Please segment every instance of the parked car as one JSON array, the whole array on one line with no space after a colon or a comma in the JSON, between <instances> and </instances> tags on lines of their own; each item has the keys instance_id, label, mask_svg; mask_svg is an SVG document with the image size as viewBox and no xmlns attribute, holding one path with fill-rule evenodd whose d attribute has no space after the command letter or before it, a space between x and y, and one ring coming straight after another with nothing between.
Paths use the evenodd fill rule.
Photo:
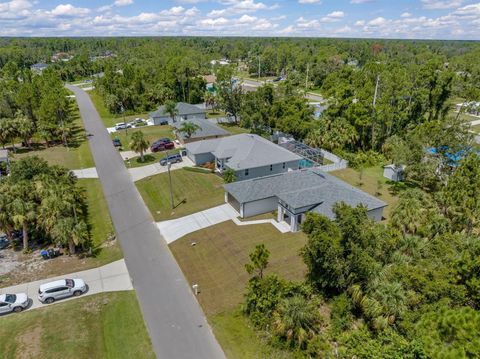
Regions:
<instances>
[{"instance_id":1,"label":"parked car","mask_svg":"<svg viewBox=\"0 0 480 359\"><path fill-rule=\"evenodd\" d=\"M177 153L178 154L173 154L165 157L160 160L160 165L164 166L168 164L169 163L178 163L183 161L183 160L181 155Z\"/></svg>"},{"instance_id":2,"label":"parked car","mask_svg":"<svg viewBox=\"0 0 480 359\"><path fill-rule=\"evenodd\" d=\"M129 124L124 122L120 122L120 123L115 124L115 130L120 130L130 128L133 126Z\"/></svg>"},{"instance_id":3,"label":"parked car","mask_svg":"<svg viewBox=\"0 0 480 359\"><path fill-rule=\"evenodd\" d=\"M169 139L160 139L162 140L155 141L150 147L151 152L156 152L174 148L174 143Z\"/></svg>"},{"instance_id":4,"label":"parked car","mask_svg":"<svg viewBox=\"0 0 480 359\"><path fill-rule=\"evenodd\" d=\"M122 143L121 143L120 139L116 138L112 140L114 147L122 147Z\"/></svg>"},{"instance_id":5,"label":"parked car","mask_svg":"<svg viewBox=\"0 0 480 359\"><path fill-rule=\"evenodd\" d=\"M28 306L29 302L28 296L24 293L20 293L16 294L0 294L0 314L12 312L20 312Z\"/></svg>"},{"instance_id":6,"label":"parked car","mask_svg":"<svg viewBox=\"0 0 480 359\"><path fill-rule=\"evenodd\" d=\"M81 279L63 279L40 285L38 293L38 298L40 302L49 304L54 302L55 300L64 298L72 296L78 296L86 292L87 288L85 282Z\"/></svg>"},{"instance_id":7,"label":"parked car","mask_svg":"<svg viewBox=\"0 0 480 359\"><path fill-rule=\"evenodd\" d=\"M8 247L10 243L6 235L0 235L0 250L3 249L7 248Z\"/></svg>"}]
</instances>

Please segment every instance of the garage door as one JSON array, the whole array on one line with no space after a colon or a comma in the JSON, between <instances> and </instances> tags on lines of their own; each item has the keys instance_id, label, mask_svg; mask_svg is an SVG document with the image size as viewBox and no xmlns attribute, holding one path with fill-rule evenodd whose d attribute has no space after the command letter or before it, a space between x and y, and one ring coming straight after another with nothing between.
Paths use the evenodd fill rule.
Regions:
<instances>
[{"instance_id":1,"label":"garage door","mask_svg":"<svg viewBox=\"0 0 480 359\"><path fill-rule=\"evenodd\" d=\"M228 202L239 214L240 212L240 204L229 192L228 194Z\"/></svg>"}]
</instances>

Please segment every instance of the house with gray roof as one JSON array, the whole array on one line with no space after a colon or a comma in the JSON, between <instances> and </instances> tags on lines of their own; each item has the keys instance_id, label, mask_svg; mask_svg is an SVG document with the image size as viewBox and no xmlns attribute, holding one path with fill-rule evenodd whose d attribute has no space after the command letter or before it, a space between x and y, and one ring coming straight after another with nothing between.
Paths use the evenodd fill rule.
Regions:
<instances>
[{"instance_id":1,"label":"house with gray roof","mask_svg":"<svg viewBox=\"0 0 480 359\"><path fill-rule=\"evenodd\" d=\"M193 142L186 145L186 149L187 155L195 165L201 165L207 162L211 162L215 163L216 170L221 173L227 169L231 169L235 172L237 180L242 180L260 177L299 169L301 157L271 142L264 138L254 134L240 134L231 136L209 140Z\"/></svg>"},{"instance_id":2,"label":"house with gray roof","mask_svg":"<svg viewBox=\"0 0 480 359\"><path fill-rule=\"evenodd\" d=\"M186 103L180 102L176 104L177 113L174 119L171 118L170 114L165 111L165 105L159 106L157 110L149 114L150 118L155 125L171 125L175 122L183 120L202 119L206 119L206 110L198 106Z\"/></svg>"},{"instance_id":3,"label":"house with gray roof","mask_svg":"<svg viewBox=\"0 0 480 359\"><path fill-rule=\"evenodd\" d=\"M343 202L353 207L360 205L366 206L369 217L377 221L381 220L386 203L350 185L335 177L317 169L304 169L300 170L287 172L224 185L225 193L225 202L229 204L239 213L242 218L254 216L260 214L277 211L277 221L287 223L294 232L299 230L301 224L304 220L307 212L315 212L334 219L333 206L339 202Z\"/></svg>"},{"instance_id":4,"label":"house with gray roof","mask_svg":"<svg viewBox=\"0 0 480 359\"><path fill-rule=\"evenodd\" d=\"M41 74L47 67L48 69L48 64L44 63L35 63L37 64L33 64L30 68L32 71L38 74Z\"/></svg>"},{"instance_id":5,"label":"house with gray roof","mask_svg":"<svg viewBox=\"0 0 480 359\"><path fill-rule=\"evenodd\" d=\"M229 132L210 121L206 119L196 118L192 118L194 119L177 121L171 124L176 128L176 136L179 141L184 144L196 141L212 139L224 137L230 135L230 132ZM192 135L188 137L185 133L179 131L184 123L187 122L193 123L199 127Z\"/></svg>"}]
</instances>

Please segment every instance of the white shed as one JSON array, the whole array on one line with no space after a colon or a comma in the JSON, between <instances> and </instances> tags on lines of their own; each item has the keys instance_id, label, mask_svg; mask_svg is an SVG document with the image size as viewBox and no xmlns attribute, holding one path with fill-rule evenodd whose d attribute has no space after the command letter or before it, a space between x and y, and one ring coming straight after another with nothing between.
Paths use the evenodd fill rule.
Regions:
<instances>
[{"instance_id":1,"label":"white shed","mask_svg":"<svg viewBox=\"0 0 480 359\"><path fill-rule=\"evenodd\" d=\"M404 177L404 173L405 167L404 165L397 166L393 164L388 165L384 166L384 171L383 176L388 179L392 181L397 182L402 181Z\"/></svg>"}]
</instances>

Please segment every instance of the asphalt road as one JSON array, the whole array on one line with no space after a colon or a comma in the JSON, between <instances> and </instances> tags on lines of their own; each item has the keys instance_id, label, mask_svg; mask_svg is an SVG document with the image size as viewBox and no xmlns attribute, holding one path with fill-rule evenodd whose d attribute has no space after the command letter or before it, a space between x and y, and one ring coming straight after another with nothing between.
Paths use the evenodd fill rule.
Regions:
<instances>
[{"instance_id":1,"label":"asphalt road","mask_svg":"<svg viewBox=\"0 0 480 359\"><path fill-rule=\"evenodd\" d=\"M159 231L125 167L120 155L114 148L109 135L88 95L82 90L76 87L67 85L67 88L74 92L87 133L91 134L89 141L97 170L109 208L111 217L123 251L127 267L130 274L157 357L161 359L208 359L225 358L223 351L216 340L206 319L184 276Z\"/></svg>"}]
</instances>

